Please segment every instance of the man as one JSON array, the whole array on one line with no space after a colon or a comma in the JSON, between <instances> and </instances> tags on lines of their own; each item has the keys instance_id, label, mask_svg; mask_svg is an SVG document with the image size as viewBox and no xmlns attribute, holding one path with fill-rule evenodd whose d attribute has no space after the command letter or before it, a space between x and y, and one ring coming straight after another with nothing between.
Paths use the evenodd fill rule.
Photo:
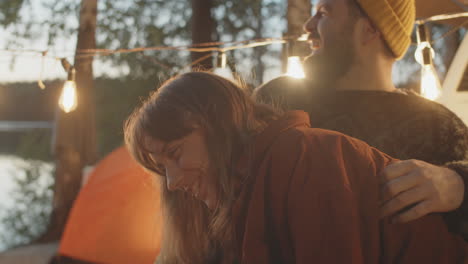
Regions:
<instances>
[{"instance_id":1,"label":"man","mask_svg":"<svg viewBox=\"0 0 468 264\"><path fill-rule=\"evenodd\" d=\"M382 175L382 217L390 217L395 222L407 222L433 212L452 212L445 214L450 229L463 234L463 218L468 218L468 200L464 195L464 183L468 182L468 129L458 117L441 105L424 99L413 94L396 89L392 82L391 73L394 62L402 57L411 43L411 35L415 18L414 0L319 0L316 14L307 21L304 28L310 35L312 54L304 61L308 79L304 82L283 77L274 80L257 89L255 93L260 100L279 103L293 109L303 109L310 113L312 126L336 130L360 139L401 160L387 167Z\"/></svg>"}]
</instances>

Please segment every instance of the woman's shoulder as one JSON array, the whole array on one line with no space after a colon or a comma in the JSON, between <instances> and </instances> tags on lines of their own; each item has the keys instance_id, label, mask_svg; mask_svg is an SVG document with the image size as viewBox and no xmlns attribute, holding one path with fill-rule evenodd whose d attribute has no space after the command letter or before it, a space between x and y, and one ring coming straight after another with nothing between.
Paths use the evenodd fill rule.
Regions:
<instances>
[{"instance_id":1,"label":"woman's shoulder","mask_svg":"<svg viewBox=\"0 0 468 264\"><path fill-rule=\"evenodd\" d=\"M296 147L313 145L317 144L321 142L325 144L336 143L349 143L355 145L366 145L368 144L360 140L344 134L340 132L321 128L305 127L298 127L289 129L280 134L275 141L274 145L286 145L291 144L291 147Z\"/></svg>"},{"instance_id":2,"label":"woman's shoulder","mask_svg":"<svg viewBox=\"0 0 468 264\"><path fill-rule=\"evenodd\" d=\"M291 160L296 161L302 157L300 156L307 156L307 159L320 157L321 158L326 157L335 158L339 155L343 157L358 158L357 156L367 158L370 152L375 151L368 144L361 140L351 137L339 132L320 128L300 127L289 129L281 133L273 143L270 150L271 156L279 160Z\"/></svg>"}]
</instances>

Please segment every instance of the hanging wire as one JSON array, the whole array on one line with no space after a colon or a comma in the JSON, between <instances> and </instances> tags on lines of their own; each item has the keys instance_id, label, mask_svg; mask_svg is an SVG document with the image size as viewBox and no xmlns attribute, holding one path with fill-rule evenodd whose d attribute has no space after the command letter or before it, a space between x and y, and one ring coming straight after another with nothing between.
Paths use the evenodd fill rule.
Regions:
<instances>
[{"instance_id":1,"label":"hanging wire","mask_svg":"<svg viewBox=\"0 0 468 264\"><path fill-rule=\"evenodd\" d=\"M207 59L212 57L212 54L211 53L201 57L187 65L182 67L180 70L181 71L183 71L197 64L202 62Z\"/></svg>"},{"instance_id":2,"label":"hanging wire","mask_svg":"<svg viewBox=\"0 0 468 264\"><path fill-rule=\"evenodd\" d=\"M468 11L468 5L463 3L458 0L452 0L452 2L453 2L461 8L466 11Z\"/></svg>"},{"instance_id":3,"label":"hanging wire","mask_svg":"<svg viewBox=\"0 0 468 264\"><path fill-rule=\"evenodd\" d=\"M23 49L22 49L0 49L0 52L4 52L16 54L24 54L33 53L30 55L33 55L35 57L40 57L47 58L56 59L60 60L60 57L50 55L50 52L46 51L48 52L44 55L44 50Z\"/></svg>"},{"instance_id":4,"label":"hanging wire","mask_svg":"<svg viewBox=\"0 0 468 264\"><path fill-rule=\"evenodd\" d=\"M44 51L42 52L41 67L38 81L38 85L43 91L46 87L45 84L43 82L43 77L45 65L45 58L47 55L48 51Z\"/></svg>"},{"instance_id":5,"label":"hanging wire","mask_svg":"<svg viewBox=\"0 0 468 264\"><path fill-rule=\"evenodd\" d=\"M459 13L455 13L447 14L437 15L430 17L416 20L416 24L424 24L424 23L437 21L448 20L457 18L468 17L468 12L463 12Z\"/></svg>"},{"instance_id":6,"label":"hanging wire","mask_svg":"<svg viewBox=\"0 0 468 264\"><path fill-rule=\"evenodd\" d=\"M147 51L161 51L168 50L198 52L203 53L213 51L222 52L239 49L253 48L255 47L264 46L276 43L285 43L291 39L297 39L299 36L288 36L280 38L266 38L228 42L215 42L201 43L188 46L165 46L145 47L141 47L129 49L117 49L113 50L109 49L80 49L76 51L76 58L84 58L98 56L106 56L114 54L119 54L140 52ZM25 53L33 53L42 54L43 51L29 49L25 50L15 49L0 49L0 52ZM62 59L59 57L46 55L55 59ZM225 45L233 45L235 46L221 47Z\"/></svg>"},{"instance_id":7,"label":"hanging wire","mask_svg":"<svg viewBox=\"0 0 468 264\"><path fill-rule=\"evenodd\" d=\"M307 36L304 34L300 36L287 36L280 38L263 38L248 40L225 42L212 42L200 43L188 46L164 46L142 47L127 49L80 49L69 52L75 54L75 59L99 56L108 56L114 54L120 54L141 52L148 51L162 51L166 50L198 52L215 52L222 53L233 50L259 47L277 43L282 44L292 40L303 41L307 41ZM44 62L45 58L52 58L56 60L61 60L64 58L51 55L47 52L39 50L29 49L0 49L0 52L21 53L33 53L35 56L40 55L42 58L42 66L38 84L43 90L44 86L42 80L44 68ZM468 17L468 12L455 13L438 15L423 19L416 20L416 24L422 24L433 21L438 21L464 17ZM468 19L456 27L453 28L440 37L431 41L431 44L447 37L455 32L462 27L468 24ZM174 68L144 54L143 57L150 60L168 70ZM186 66L180 69L185 69L211 57L212 53L202 57Z\"/></svg>"},{"instance_id":8,"label":"hanging wire","mask_svg":"<svg viewBox=\"0 0 468 264\"><path fill-rule=\"evenodd\" d=\"M458 31L458 30L466 25L468 25L468 20L466 20L464 21L458 25L459 26L454 27L440 37L431 41L431 44L435 44L434 43L441 40Z\"/></svg>"},{"instance_id":9,"label":"hanging wire","mask_svg":"<svg viewBox=\"0 0 468 264\"><path fill-rule=\"evenodd\" d=\"M432 45L437 42L445 38L461 29L463 27L467 25L468 25L468 19L458 24L460 25L455 26L445 33L442 36L435 39L431 40L430 44ZM412 42L411 45L416 45L419 43L415 42ZM416 23L416 25L420 25L420 23Z\"/></svg>"},{"instance_id":10,"label":"hanging wire","mask_svg":"<svg viewBox=\"0 0 468 264\"><path fill-rule=\"evenodd\" d=\"M86 49L78 50L78 54L85 53L83 54L89 53L93 54L98 53L110 54L121 53L128 53L146 51L174 50L181 50L195 52L199 52L220 51L254 47L267 45L275 43L283 43L287 40L291 39L298 38L298 36L287 36L280 38L266 38L247 40L228 42L214 42L200 43L188 46L165 46L145 47L141 47L129 49L117 49L113 50L109 49ZM222 48L220 47L227 45L236 45L231 47Z\"/></svg>"},{"instance_id":11,"label":"hanging wire","mask_svg":"<svg viewBox=\"0 0 468 264\"><path fill-rule=\"evenodd\" d=\"M179 51L181 50L193 52L203 52L201 53L212 51L222 52L239 49L252 48L278 43L285 43L290 40L294 40L305 41L304 35L300 36L287 36L280 38L264 38L240 41L222 42L213 42L201 43L188 46L166 46L142 47L127 49L82 49L76 50L76 58L99 56L105 56L120 53L130 53L148 51L153 51L174 50ZM468 17L468 12L462 12L460 13L444 14L422 19L416 20L415 24L421 24L433 21L438 21L459 18ZM42 55L43 51L31 49L0 49L0 52L25 53L36 53ZM464 21L458 28L466 24ZM221 46L232 45L234 46L223 47ZM57 59L61 59L54 56L53 58Z\"/></svg>"},{"instance_id":12,"label":"hanging wire","mask_svg":"<svg viewBox=\"0 0 468 264\"><path fill-rule=\"evenodd\" d=\"M149 47L143 47L131 49L119 49L115 50L103 49L97 49L79 50L77 53L76 58L82 58L98 56L107 56L115 54L133 53L137 52L150 51L163 51L170 50L183 51L187 51L200 53L211 52L209 51L224 52L234 50L242 49L259 47L260 46L264 46L276 43L287 43L287 38L271 38L269 39L262 39L254 40L240 41L241 44L239 45L227 47L213 47L212 45L215 43L224 43L222 42L200 43L203 45L212 47L201 48L194 46L187 46L169 47L165 46Z\"/></svg>"}]
</instances>

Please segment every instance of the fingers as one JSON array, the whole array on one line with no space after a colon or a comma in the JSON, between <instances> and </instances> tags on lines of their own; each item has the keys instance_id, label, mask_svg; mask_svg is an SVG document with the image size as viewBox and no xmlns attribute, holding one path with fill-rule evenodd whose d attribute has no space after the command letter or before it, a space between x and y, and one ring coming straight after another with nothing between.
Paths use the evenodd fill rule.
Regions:
<instances>
[{"instance_id":1,"label":"fingers","mask_svg":"<svg viewBox=\"0 0 468 264\"><path fill-rule=\"evenodd\" d=\"M433 212L446 212L458 208L463 201L464 189L463 181L460 175L449 169L433 165L422 161L414 160L407 160L393 163L385 168L381 175L381 197L382 201L381 214L382 217L392 216L392 222L405 222L413 220Z\"/></svg>"},{"instance_id":2,"label":"fingers","mask_svg":"<svg viewBox=\"0 0 468 264\"><path fill-rule=\"evenodd\" d=\"M382 172L380 179L381 183L384 183L391 180L399 177L403 175L408 173L413 170L418 166L416 160L404 160L406 161L401 161L395 162L387 166Z\"/></svg>"},{"instance_id":3,"label":"fingers","mask_svg":"<svg viewBox=\"0 0 468 264\"><path fill-rule=\"evenodd\" d=\"M403 192L394 197L388 201L382 206L381 211L381 217L383 218L397 213L403 209L416 203L423 201L426 197L427 192L426 188L422 187L418 187Z\"/></svg>"},{"instance_id":4,"label":"fingers","mask_svg":"<svg viewBox=\"0 0 468 264\"><path fill-rule=\"evenodd\" d=\"M417 219L426 215L433 211L431 210L432 204L430 200L426 200L420 203L419 203L410 209L392 218L392 222L395 223L403 223L411 221Z\"/></svg>"},{"instance_id":5,"label":"fingers","mask_svg":"<svg viewBox=\"0 0 468 264\"><path fill-rule=\"evenodd\" d=\"M401 176L393 179L389 181L382 185L381 198L382 203L386 202L392 198L405 191L412 189L423 181L423 177L418 173L413 171L406 175Z\"/></svg>"}]
</instances>

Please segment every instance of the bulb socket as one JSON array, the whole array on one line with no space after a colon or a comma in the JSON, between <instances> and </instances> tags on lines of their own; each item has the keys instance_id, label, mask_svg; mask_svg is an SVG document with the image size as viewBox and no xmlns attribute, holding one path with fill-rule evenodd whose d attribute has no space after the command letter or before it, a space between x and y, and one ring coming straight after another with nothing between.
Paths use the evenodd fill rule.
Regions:
<instances>
[{"instance_id":1,"label":"bulb socket","mask_svg":"<svg viewBox=\"0 0 468 264\"><path fill-rule=\"evenodd\" d=\"M68 76L67 80L70 81L75 81L76 73L75 68L72 66L71 65L68 71Z\"/></svg>"},{"instance_id":2,"label":"bulb socket","mask_svg":"<svg viewBox=\"0 0 468 264\"><path fill-rule=\"evenodd\" d=\"M73 66L68 62L69 61L65 58L62 58L61 61L62 67L64 68L65 72L69 72L71 67Z\"/></svg>"},{"instance_id":3,"label":"bulb socket","mask_svg":"<svg viewBox=\"0 0 468 264\"><path fill-rule=\"evenodd\" d=\"M421 24L417 26L417 39L418 43L421 43L426 42L430 43L430 35L427 27L425 24Z\"/></svg>"},{"instance_id":4,"label":"bulb socket","mask_svg":"<svg viewBox=\"0 0 468 264\"><path fill-rule=\"evenodd\" d=\"M219 52L217 56L216 65L219 68L225 68L227 63L227 57L225 52Z\"/></svg>"}]
</instances>

